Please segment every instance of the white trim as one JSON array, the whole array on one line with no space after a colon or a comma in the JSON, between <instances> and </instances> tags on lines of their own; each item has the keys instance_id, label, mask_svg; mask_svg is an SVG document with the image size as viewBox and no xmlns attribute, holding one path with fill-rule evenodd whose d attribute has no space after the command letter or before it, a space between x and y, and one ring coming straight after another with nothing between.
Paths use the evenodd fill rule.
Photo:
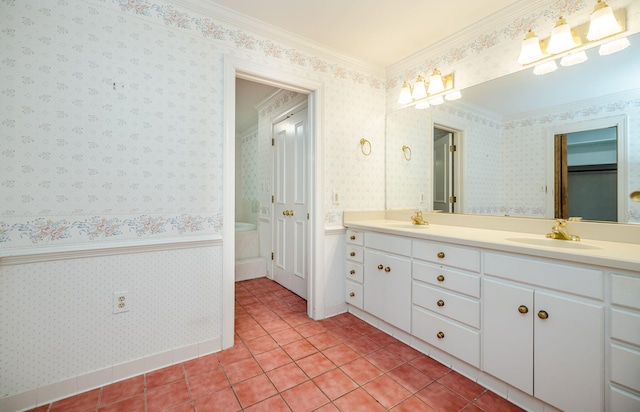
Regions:
<instances>
[{"instance_id":1,"label":"white trim","mask_svg":"<svg viewBox=\"0 0 640 412\"><path fill-rule=\"evenodd\" d=\"M0 266L37 263L82 258L89 258L136 253L145 253L162 251L217 246L222 245L220 234L208 236L188 237L177 239L161 239L155 240L149 239L137 241L105 243L107 242L98 243L80 244L37 248L37 247L14 249L8 249L0 251Z\"/></svg>"},{"instance_id":2,"label":"white trim","mask_svg":"<svg viewBox=\"0 0 640 412\"><path fill-rule=\"evenodd\" d=\"M628 145L627 132L627 115L615 115L617 116L606 117L587 120L564 124L552 125L543 129L546 146L547 193L545 205L547 218L553 218L555 208L554 206L555 190L555 168L554 163L555 153L554 136L558 134L562 134L613 127L617 128L617 221L625 223L629 222L628 201L628 185L627 174L628 166L627 149Z\"/></svg>"},{"instance_id":3,"label":"white trim","mask_svg":"<svg viewBox=\"0 0 640 412\"><path fill-rule=\"evenodd\" d=\"M234 243L235 197L235 80L238 75L264 83L275 82L283 87L293 90L310 93L308 98L310 139L313 149L309 178L310 184L310 265L311 269L308 302L308 315L316 320L324 317L323 250L324 223L321 192L322 188L322 161L323 157L321 131L323 99L323 83L242 59L235 56L224 55L224 98L223 102L224 116L224 151L223 226L222 333L223 350L234 345L234 289L235 247Z\"/></svg>"}]
</instances>

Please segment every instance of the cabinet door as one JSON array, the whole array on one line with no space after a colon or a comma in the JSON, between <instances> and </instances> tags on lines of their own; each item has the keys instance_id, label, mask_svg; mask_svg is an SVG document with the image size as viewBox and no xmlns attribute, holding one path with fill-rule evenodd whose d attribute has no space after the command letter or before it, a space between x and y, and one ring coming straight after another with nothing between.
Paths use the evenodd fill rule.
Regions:
<instances>
[{"instance_id":1,"label":"cabinet door","mask_svg":"<svg viewBox=\"0 0 640 412\"><path fill-rule=\"evenodd\" d=\"M534 294L533 290L503 283L485 278L483 296L483 343L482 347L483 359L483 369L487 372L533 396L533 338Z\"/></svg>"},{"instance_id":2,"label":"cabinet door","mask_svg":"<svg viewBox=\"0 0 640 412\"><path fill-rule=\"evenodd\" d=\"M535 348L535 363L534 378L535 396L540 399L566 411L603 411L603 341L604 331L603 327L604 311L602 305L594 305L569 298L536 291L535 298L534 344ZM542 310L549 316L545 319L540 319L539 314Z\"/></svg>"},{"instance_id":3,"label":"cabinet door","mask_svg":"<svg viewBox=\"0 0 640 412\"><path fill-rule=\"evenodd\" d=\"M364 310L397 327L408 332L410 328L411 314L411 263L409 259L366 249L365 253L364 286Z\"/></svg>"}]
</instances>

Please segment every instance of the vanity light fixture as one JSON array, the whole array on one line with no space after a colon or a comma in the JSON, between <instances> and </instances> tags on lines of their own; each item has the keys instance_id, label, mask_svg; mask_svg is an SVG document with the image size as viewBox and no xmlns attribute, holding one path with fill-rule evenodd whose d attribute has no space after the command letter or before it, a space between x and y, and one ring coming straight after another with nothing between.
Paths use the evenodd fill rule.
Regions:
<instances>
[{"instance_id":1,"label":"vanity light fixture","mask_svg":"<svg viewBox=\"0 0 640 412\"><path fill-rule=\"evenodd\" d=\"M412 87L409 82L405 81L401 88L398 103L402 105L414 104L415 109L425 109L432 105L442 104L445 99L450 101L459 99L461 96L461 91L453 89L454 83L453 73L443 76L439 70L434 69L429 77L429 82L426 81L424 76L418 75Z\"/></svg>"},{"instance_id":2,"label":"vanity light fixture","mask_svg":"<svg viewBox=\"0 0 640 412\"><path fill-rule=\"evenodd\" d=\"M599 54L603 56L611 54L625 49L630 45L629 41L625 36L616 40L606 43L602 44L599 49Z\"/></svg>"},{"instance_id":3,"label":"vanity light fixture","mask_svg":"<svg viewBox=\"0 0 640 412\"><path fill-rule=\"evenodd\" d=\"M425 80L423 76L419 75L415 83L414 84L412 95L413 100L418 100L426 97L427 95L427 89L425 84Z\"/></svg>"},{"instance_id":4,"label":"vanity light fixture","mask_svg":"<svg viewBox=\"0 0 640 412\"><path fill-rule=\"evenodd\" d=\"M558 68L555 60L560 59L561 66L569 66L579 64L587 60L585 50L600 45L599 55L607 55L624 49L629 46L629 40L623 35L626 31L625 23L626 19L626 9L621 9L614 11L602 0L597 0L589 22L576 26L572 28L562 16L558 18L549 38L540 40L533 31L529 30L522 44L518 62L524 66L535 64L534 73L539 75L549 73Z\"/></svg>"},{"instance_id":5,"label":"vanity light fixture","mask_svg":"<svg viewBox=\"0 0 640 412\"><path fill-rule=\"evenodd\" d=\"M583 50L575 53L571 53L563 57L560 61L560 65L565 66L565 67L574 65L582 63L588 59L586 52Z\"/></svg>"},{"instance_id":6,"label":"vanity light fixture","mask_svg":"<svg viewBox=\"0 0 640 412\"><path fill-rule=\"evenodd\" d=\"M574 48L579 45L574 39L571 27L561 15L556 22L556 24L551 34L547 48L547 52L551 54L558 54Z\"/></svg>"},{"instance_id":7,"label":"vanity light fixture","mask_svg":"<svg viewBox=\"0 0 640 412\"><path fill-rule=\"evenodd\" d=\"M613 11L604 1L598 0L590 17L589 31L586 37L590 41L596 41L620 32L622 28L615 18Z\"/></svg>"},{"instance_id":8,"label":"vanity light fixture","mask_svg":"<svg viewBox=\"0 0 640 412\"><path fill-rule=\"evenodd\" d=\"M541 49L540 41L536 34L530 29L527 33L526 37L522 44L520 55L518 59L518 63L522 65L526 65L535 61L537 61L545 57Z\"/></svg>"},{"instance_id":9,"label":"vanity light fixture","mask_svg":"<svg viewBox=\"0 0 640 412\"><path fill-rule=\"evenodd\" d=\"M428 89L428 94L433 95L437 94L445 90L445 88L440 70L434 69L432 75L431 73Z\"/></svg>"},{"instance_id":10,"label":"vanity light fixture","mask_svg":"<svg viewBox=\"0 0 640 412\"><path fill-rule=\"evenodd\" d=\"M547 62L539 64L534 67L533 73L536 75L542 75L553 72L553 71L557 70L558 67L555 61L556 60L552 60Z\"/></svg>"},{"instance_id":11,"label":"vanity light fixture","mask_svg":"<svg viewBox=\"0 0 640 412\"><path fill-rule=\"evenodd\" d=\"M405 81L402 86L398 102L400 104L407 104L412 102L411 89L410 83Z\"/></svg>"}]
</instances>

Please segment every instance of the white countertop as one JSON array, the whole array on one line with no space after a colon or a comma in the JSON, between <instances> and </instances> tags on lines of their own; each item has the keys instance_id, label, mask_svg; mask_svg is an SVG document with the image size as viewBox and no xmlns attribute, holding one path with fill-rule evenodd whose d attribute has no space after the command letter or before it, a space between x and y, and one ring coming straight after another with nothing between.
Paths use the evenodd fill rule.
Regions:
<instances>
[{"instance_id":1,"label":"white countertop","mask_svg":"<svg viewBox=\"0 0 640 412\"><path fill-rule=\"evenodd\" d=\"M349 228L367 231L372 231L421 239L452 243L497 251L502 251L567 261L571 262L640 272L640 244L583 239L579 242L550 239L545 238L545 233L537 234L434 224L424 226L414 225L409 221L382 219L345 221L344 225Z\"/></svg>"}]
</instances>

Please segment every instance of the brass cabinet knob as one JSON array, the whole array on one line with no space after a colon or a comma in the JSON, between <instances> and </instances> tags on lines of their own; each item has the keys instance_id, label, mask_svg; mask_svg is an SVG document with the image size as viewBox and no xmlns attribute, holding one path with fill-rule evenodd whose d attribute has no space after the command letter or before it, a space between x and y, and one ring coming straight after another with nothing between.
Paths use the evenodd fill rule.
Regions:
<instances>
[{"instance_id":1,"label":"brass cabinet knob","mask_svg":"<svg viewBox=\"0 0 640 412\"><path fill-rule=\"evenodd\" d=\"M445 336L445 334L441 331L440 330L437 334L437 338L439 339L443 339Z\"/></svg>"},{"instance_id":2,"label":"brass cabinet knob","mask_svg":"<svg viewBox=\"0 0 640 412\"><path fill-rule=\"evenodd\" d=\"M356 236L355 235L351 235L350 238L350 240L355 240L356 238Z\"/></svg>"},{"instance_id":3,"label":"brass cabinet knob","mask_svg":"<svg viewBox=\"0 0 640 412\"><path fill-rule=\"evenodd\" d=\"M353 275L357 272L355 270L351 270L349 273L352 275Z\"/></svg>"},{"instance_id":4,"label":"brass cabinet knob","mask_svg":"<svg viewBox=\"0 0 640 412\"><path fill-rule=\"evenodd\" d=\"M378 270L382 270L384 267L384 266L380 264L380 265L377 266Z\"/></svg>"},{"instance_id":5,"label":"brass cabinet knob","mask_svg":"<svg viewBox=\"0 0 640 412\"><path fill-rule=\"evenodd\" d=\"M438 300L437 302L437 306L441 307L445 305L445 302L442 300Z\"/></svg>"},{"instance_id":6,"label":"brass cabinet knob","mask_svg":"<svg viewBox=\"0 0 640 412\"><path fill-rule=\"evenodd\" d=\"M524 314L528 313L528 309L527 306L523 305L520 305L518 308L519 313Z\"/></svg>"},{"instance_id":7,"label":"brass cabinet knob","mask_svg":"<svg viewBox=\"0 0 640 412\"><path fill-rule=\"evenodd\" d=\"M437 278L437 279L439 282L443 282L445 279L444 275L439 275Z\"/></svg>"},{"instance_id":8,"label":"brass cabinet knob","mask_svg":"<svg viewBox=\"0 0 640 412\"><path fill-rule=\"evenodd\" d=\"M387 267L383 270L385 270L385 272L389 273L391 271L390 267Z\"/></svg>"},{"instance_id":9,"label":"brass cabinet knob","mask_svg":"<svg viewBox=\"0 0 640 412\"><path fill-rule=\"evenodd\" d=\"M441 259L445 257L445 253L443 252L438 252L437 255L438 258Z\"/></svg>"},{"instance_id":10,"label":"brass cabinet knob","mask_svg":"<svg viewBox=\"0 0 640 412\"><path fill-rule=\"evenodd\" d=\"M538 312L538 316L539 318L545 320L543 319L548 319L549 316L547 312L543 310L542 310Z\"/></svg>"},{"instance_id":11,"label":"brass cabinet knob","mask_svg":"<svg viewBox=\"0 0 640 412\"><path fill-rule=\"evenodd\" d=\"M350 292L349 296L352 297L356 296L355 295L355 293L354 292Z\"/></svg>"},{"instance_id":12,"label":"brass cabinet knob","mask_svg":"<svg viewBox=\"0 0 640 412\"><path fill-rule=\"evenodd\" d=\"M350 251L350 256L354 257L356 254L353 250L351 253Z\"/></svg>"}]
</instances>

